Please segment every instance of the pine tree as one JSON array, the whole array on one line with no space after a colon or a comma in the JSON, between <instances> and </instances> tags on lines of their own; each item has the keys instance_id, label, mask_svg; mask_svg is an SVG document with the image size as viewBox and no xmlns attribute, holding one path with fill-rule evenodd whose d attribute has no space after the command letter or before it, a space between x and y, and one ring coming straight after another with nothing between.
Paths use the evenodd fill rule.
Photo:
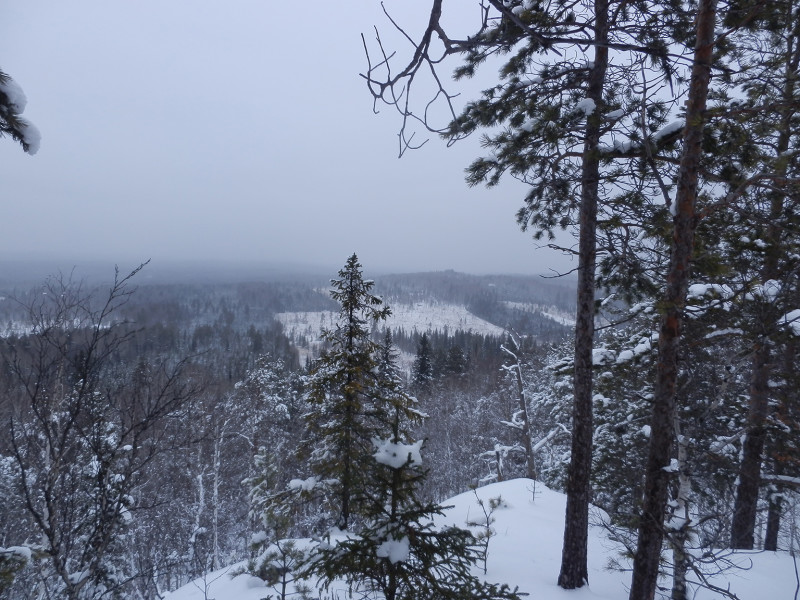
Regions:
<instances>
[{"instance_id":1,"label":"pine tree","mask_svg":"<svg viewBox=\"0 0 800 600\"><path fill-rule=\"evenodd\" d=\"M535 238L554 240L556 229L569 229L578 237L578 278L573 379L574 394L571 461L567 489L568 497L560 585L568 589L580 587L588 581L587 548L592 432L592 353L596 284L611 285L625 280L633 297L654 284L633 251L643 236L632 234L630 221L619 219L622 212L635 214L641 223L653 223L653 215L666 212L657 199L661 190L666 191L661 173L642 158L671 146L675 136L658 135L668 115L671 102L661 102L654 93L671 87L674 69L667 59L667 35L680 21L684 11L663 10L663 20L650 19L651 3L598 0L584 3L511 1L486 4L479 29L460 39L443 33L441 1L433 1L429 24L409 65L394 74L386 60L366 74L374 98L400 107L405 127L412 116L405 92L423 64L438 65L442 59L431 55L430 40L439 35L447 54L462 54L463 65L455 70L455 78L470 77L491 55L510 54L500 70L500 83L484 90L479 99L467 104L440 133L451 143L481 129L488 130L481 143L490 153L469 165L467 179L469 185L495 185L507 174L529 185L524 205L516 217L523 230L532 229ZM597 279L598 248L601 252L601 280ZM386 79L378 78L373 71L386 68ZM609 63L609 51L617 52L620 59ZM404 97L402 106L396 99L402 84Z\"/></svg>"}]
</instances>

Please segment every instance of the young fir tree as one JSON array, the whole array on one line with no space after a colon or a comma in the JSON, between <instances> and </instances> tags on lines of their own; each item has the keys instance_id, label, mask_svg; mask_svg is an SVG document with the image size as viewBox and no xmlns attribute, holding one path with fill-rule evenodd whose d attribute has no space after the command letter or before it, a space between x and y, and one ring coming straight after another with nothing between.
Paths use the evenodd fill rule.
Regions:
<instances>
[{"instance_id":1,"label":"young fir tree","mask_svg":"<svg viewBox=\"0 0 800 600\"><path fill-rule=\"evenodd\" d=\"M422 468L421 441L411 441L408 431L422 416L412 407L415 401L404 391L388 333L377 365L380 397L390 417L387 428L372 440L373 448L365 464L364 502L360 503L362 526L357 535L349 534L343 539L331 539L319 545L300 574L302 578L317 577L326 589L335 580L345 580L353 591L365 598L381 597L386 600L447 599L515 599L519 596L506 585L499 586L482 582L470 572L479 557L475 537L468 531L457 527L435 528L433 518L443 514L443 506L420 499L420 486L427 474Z\"/></svg>"}]
</instances>

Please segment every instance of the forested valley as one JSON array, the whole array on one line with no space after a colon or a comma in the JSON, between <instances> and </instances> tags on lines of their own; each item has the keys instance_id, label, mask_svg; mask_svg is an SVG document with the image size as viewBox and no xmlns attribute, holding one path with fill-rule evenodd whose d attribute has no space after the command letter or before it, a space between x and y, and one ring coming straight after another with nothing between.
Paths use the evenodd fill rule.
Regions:
<instances>
[{"instance_id":1,"label":"forested valley","mask_svg":"<svg viewBox=\"0 0 800 600\"><path fill-rule=\"evenodd\" d=\"M0 302L3 358L1 411L5 420L0 446L3 595L11 598L119 596L154 598L216 568L251 556L251 538L265 526L252 498L254 482L272 472L275 490L305 470L297 451L305 439L309 369L331 346L323 342L309 350L309 337L319 339L319 316L291 339L275 315L337 313L340 307L329 295L330 282L321 277L291 276L274 281L227 283L146 283L147 265L138 273L118 272L116 282L79 279L77 275L55 274L29 289L6 281ZM388 330L395 349L406 357L401 377L429 417L415 427L415 435L425 439L426 466L434 473L425 480L424 497L438 501L482 483L526 474L526 457L519 433L519 400L516 380L508 375L510 342L520 358L531 404L540 416L532 434L555 438L539 452L541 467L555 483L564 460L565 428L538 388L550 376L543 367L564 341L570 326L545 313L564 314L569 312L570 283L530 277L466 275L444 272L380 277L375 285L390 307L407 307L406 319L391 330L377 326L369 334L379 342ZM473 314L482 327L478 332L435 322L446 313Z\"/></svg>"},{"instance_id":2,"label":"forested valley","mask_svg":"<svg viewBox=\"0 0 800 600\"><path fill-rule=\"evenodd\" d=\"M115 282L100 284L57 273L31 289L7 288L2 299L2 411L7 423L0 438L3 594L10 598L123 596L154 598L222 566L248 559L251 571L274 583L276 572L265 568L264 549L277 540L313 536L324 523L337 523L336 510L329 500L302 497L315 479L307 468L323 435L313 427L325 410L314 406L315 393L328 397L325 362L335 357L345 306L330 296L335 287L321 278L298 277L264 282L136 284L147 268L138 273L117 272ZM474 276L444 272L379 277L366 283L381 307L404 315L404 323L358 320L364 339L357 345L383 357L394 374L391 386L412 413L405 428L408 439L424 440L425 472L415 493L421 501L437 503L471 488L520 476L538 480L555 490L563 490L569 458L572 363L568 315L572 282L520 276ZM675 488L675 523L680 502L692 503L692 530L686 546L715 550L729 547L752 373L741 330L725 322L739 306L726 287L696 286L691 289L691 327L679 423L680 439L674 464L682 485ZM603 306L594 358L596 377L592 502L608 512L611 538L629 547L642 496L642 475L648 439L656 311L651 303L626 304L609 297ZM758 501L755 548L795 550L798 544L796 368L789 353L770 379L771 411L766 429L762 479L767 483ZM463 321L465 313L480 317L469 330L430 321L451 313ZM754 302L773 312L781 291L777 281ZM283 495L288 489L300 493L287 503ZM362 275L358 263L343 273Z\"/></svg>"},{"instance_id":3,"label":"forested valley","mask_svg":"<svg viewBox=\"0 0 800 600\"><path fill-rule=\"evenodd\" d=\"M0 309L0 594L15 599L171 598L369 600L519 600L525 595L561 600L580 587L580 597L629 600L729 598L751 599L779 588L800 598L798 491L800 487L800 136L800 6L796 0L478 0L467 22L430 0L410 24L381 2L384 23L360 39L366 65L359 74L376 114L385 109L397 119L399 155L422 149L430 135L451 144L479 135L480 154L466 166L466 184L480 188L511 184L519 195L516 223L540 247L569 258L563 279L444 272L374 276L354 253L337 272L273 277L149 281L149 263L86 280L78 272L52 275L32 286L4 279ZM366 182L359 207L304 218L284 246L303 240L320 255L368 230L393 254L410 253L414 230L430 216L424 202L451 202L440 230L458 231L467 201L441 192L435 168L418 193L400 193L423 201L414 225L400 225L406 198L378 205L376 195L396 191L393 176ZM309 140L347 136L290 134L296 153L267 149L247 170L257 171L286 154L296 162L242 189L259 208L278 182L324 181L324 188L273 192L267 236L250 209L231 220L240 239L278 240L280 207L330 196L337 175L337 207L367 178L369 156L331 168L329 162L356 150L343 144L312 163ZM39 131L22 116L27 101L20 86L0 70L0 131L32 155L39 150ZM501 551L510 573L491 565L491 551L521 532L492 526L514 511L529 524L524 543ZM219 156L199 161L192 183L215 171ZM212 213L236 196L226 184L217 189ZM488 251L482 235L471 234L476 260ZM543 558L532 559L540 531L548 530ZM484 492L497 489L511 494L517 506ZM553 506L561 516L558 541L552 536ZM400 232L402 242L384 243L383 234ZM223 576L245 588L219 588ZM192 243L211 241L192 230ZM119 224L101 229L112 239Z\"/></svg>"}]
</instances>

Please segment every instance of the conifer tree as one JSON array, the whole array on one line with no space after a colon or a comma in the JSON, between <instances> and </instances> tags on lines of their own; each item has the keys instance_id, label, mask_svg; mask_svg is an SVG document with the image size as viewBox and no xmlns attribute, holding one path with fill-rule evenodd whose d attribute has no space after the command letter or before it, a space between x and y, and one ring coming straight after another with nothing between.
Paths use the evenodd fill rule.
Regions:
<instances>
[{"instance_id":1,"label":"conifer tree","mask_svg":"<svg viewBox=\"0 0 800 600\"><path fill-rule=\"evenodd\" d=\"M414 389L418 392L429 392L433 377L433 371L432 352L427 332L422 334L417 349L416 357L412 369L412 381Z\"/></svg>"},{"instance_id":2,"label":"conifer tree","mask_svg":"<svg viewBox=\"0 0 800 600\"><path fill-rule=\"evenodd\" d=\"M573 382L572 450L567 488L564 547L559 585L570 590L588 582L587 551L592 433L592 353L599 230L609 242L602 263L603 285L623 280L634 284L631 295L641 292L637 287L652 285L638 261L630 259L630 248L617 248L611 241L629 244L640 236L630 234L630 223L622 223L617 215L620 206L633 207L648 223L654 213L664 212L664 207L650 200L659 186L641 161L645 148L668 148L674 137L657 134L669 113L669 104L656 100L653 91L666 88L674 70L666 59L665 30L672 28L683 12L670 10L662 25L647 17L651 7L645 3L598 0L591 2L492 1L481 7L483 18L477 31L459 40L448 37L441 24L442 2L434 0L429 24L409 65L393 74L388 59L369 71L366 78L376 99L398 106L404 119L402 135L412 116L404 87L402 104L396 100L399 88L411 84L423 64L433 68L443 59L432 56L431 40L438 35L446 55L460 53L465 61L455 72L456 78L473 76L480 65L495 54L511 54L500 70L500 83L489 88L458 114L449 102L453 118L449 126L438 131L451 143L483 128L490 131L481 141L490 154L473 162L467 170L467 183L495 185L507 174L530 186L517 218L523 230L532 229L536 238L554 240L554 230L570 228L578 239L578 275ZM373 72L382 67L388 71L385 79L377 78ZM609 51L618 52L620 60L609 63ZM644 69L648 61L660 65L654 69ZM440 88L441 97L452 99ZM630 141L617 146L621 137Z\"/></svg>"},{"instance_id":3,"label":"conifer tree","mask_svg":"<svg viewBox=\"0 0 800 600\"><path fill-rule=\"evenodd\" d=\"M749 115L744 121L751 151L764 164L761 172L769 177L765 185L757 181L739 210L743 218L731 228L732 261L740 278L750 289L743 304L742 327L749 340L752 357L746 434L743 441L730 543L735 548L753 549L764 448L770 433L771 403L776 406L774 374L779 373L786 347L781 317L796 307L797 277L800 267L798 256L797 215L800 191L797 145L800 128L797 117L800 112L800 88L797 84L797 74L800 63L800 12L795 2L777 1L762 9L748 24L740 36L738 71L732 79L748 94L741 107L738 100L728 120L741 122L740 110ZM771 110L761 110L766 104Z\"/></svg>"},{"instance_id":4,"label":"conifer tree","mask_svg":"<svg viewBox=\"0 0 800 600\"><path fill-rule=\"evenodd\" d=\"M311 471L321 489L331 517L338 527L346 530L352 523L352 517L360 514L365 494L367 463L370 459L372 440L383 428L388 420L388 413L378 389L378 360L381 346L371 338L372 327L390 314L389 308L383 305L383 301L372 293L373 281L363 279L361 265L354 253L332 281L331 297L341 305L335 329L323 331L323 338L331 348L312 364L308 385L307 401L310 409L305 418L307 429L307 446Z\"/></svg>"},{"instance_id":5,"label":"conifer tree","mask_svg":"<svg viewBox=\"0 0 800 600\"><path fill-rule=\"evenodd\" d=\"M414 408L415 401L403 391L390 335L387 331L377 365L380 399L388 409L386 413L390 418L384 431L372 439L373 448L368 461L362 464L366 471L363 502L359 503L361 527L357 534L347 534L342 540L331 537L317 547L300 574L303 578L318 577L323 586L328 587L334 580L344 579L353 590L365 598L382 597L386 600L459 599L514 600L519 596L507 586L484 583L472 574L471 569L480 556L472 532L456 527L435 528L433 518L444 514L442 506L420 499L420 486L427 475L422 466L422 441L411 441L409 430L422 417Z\"/></svg>"}]
</instances>

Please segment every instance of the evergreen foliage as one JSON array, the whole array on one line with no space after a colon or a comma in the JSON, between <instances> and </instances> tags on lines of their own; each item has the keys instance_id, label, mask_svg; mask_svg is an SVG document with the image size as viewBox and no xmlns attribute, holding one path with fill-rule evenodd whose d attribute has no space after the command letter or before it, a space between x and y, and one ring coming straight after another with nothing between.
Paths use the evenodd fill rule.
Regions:
<instances>
[{"instance_id":1,"label":"evergreen foliage","mask_svg":"<svg viewBox=\"0 0 800 600\"><path fill-rule=\"evenodd\" d=\"M307 431L305 443L311 472L323 493L325 510L330 511L331 522L346 530L351 524L351 518L361 514L361 506L365 500L366 475L372 441L385 427L389 419L387 409L379 390L378 368L379 344L371 339L372 327L390 314L389 308L384 306L382 300L371 292L374 282L363 279L358 257L354 253L339 272L339 278L331 281L331 297L341 305L335 329L324 331L323 338L329 345L328 351L312 364L309 376L307 400L310 409L305 417Z\"/></svg>"}]
</instances>

